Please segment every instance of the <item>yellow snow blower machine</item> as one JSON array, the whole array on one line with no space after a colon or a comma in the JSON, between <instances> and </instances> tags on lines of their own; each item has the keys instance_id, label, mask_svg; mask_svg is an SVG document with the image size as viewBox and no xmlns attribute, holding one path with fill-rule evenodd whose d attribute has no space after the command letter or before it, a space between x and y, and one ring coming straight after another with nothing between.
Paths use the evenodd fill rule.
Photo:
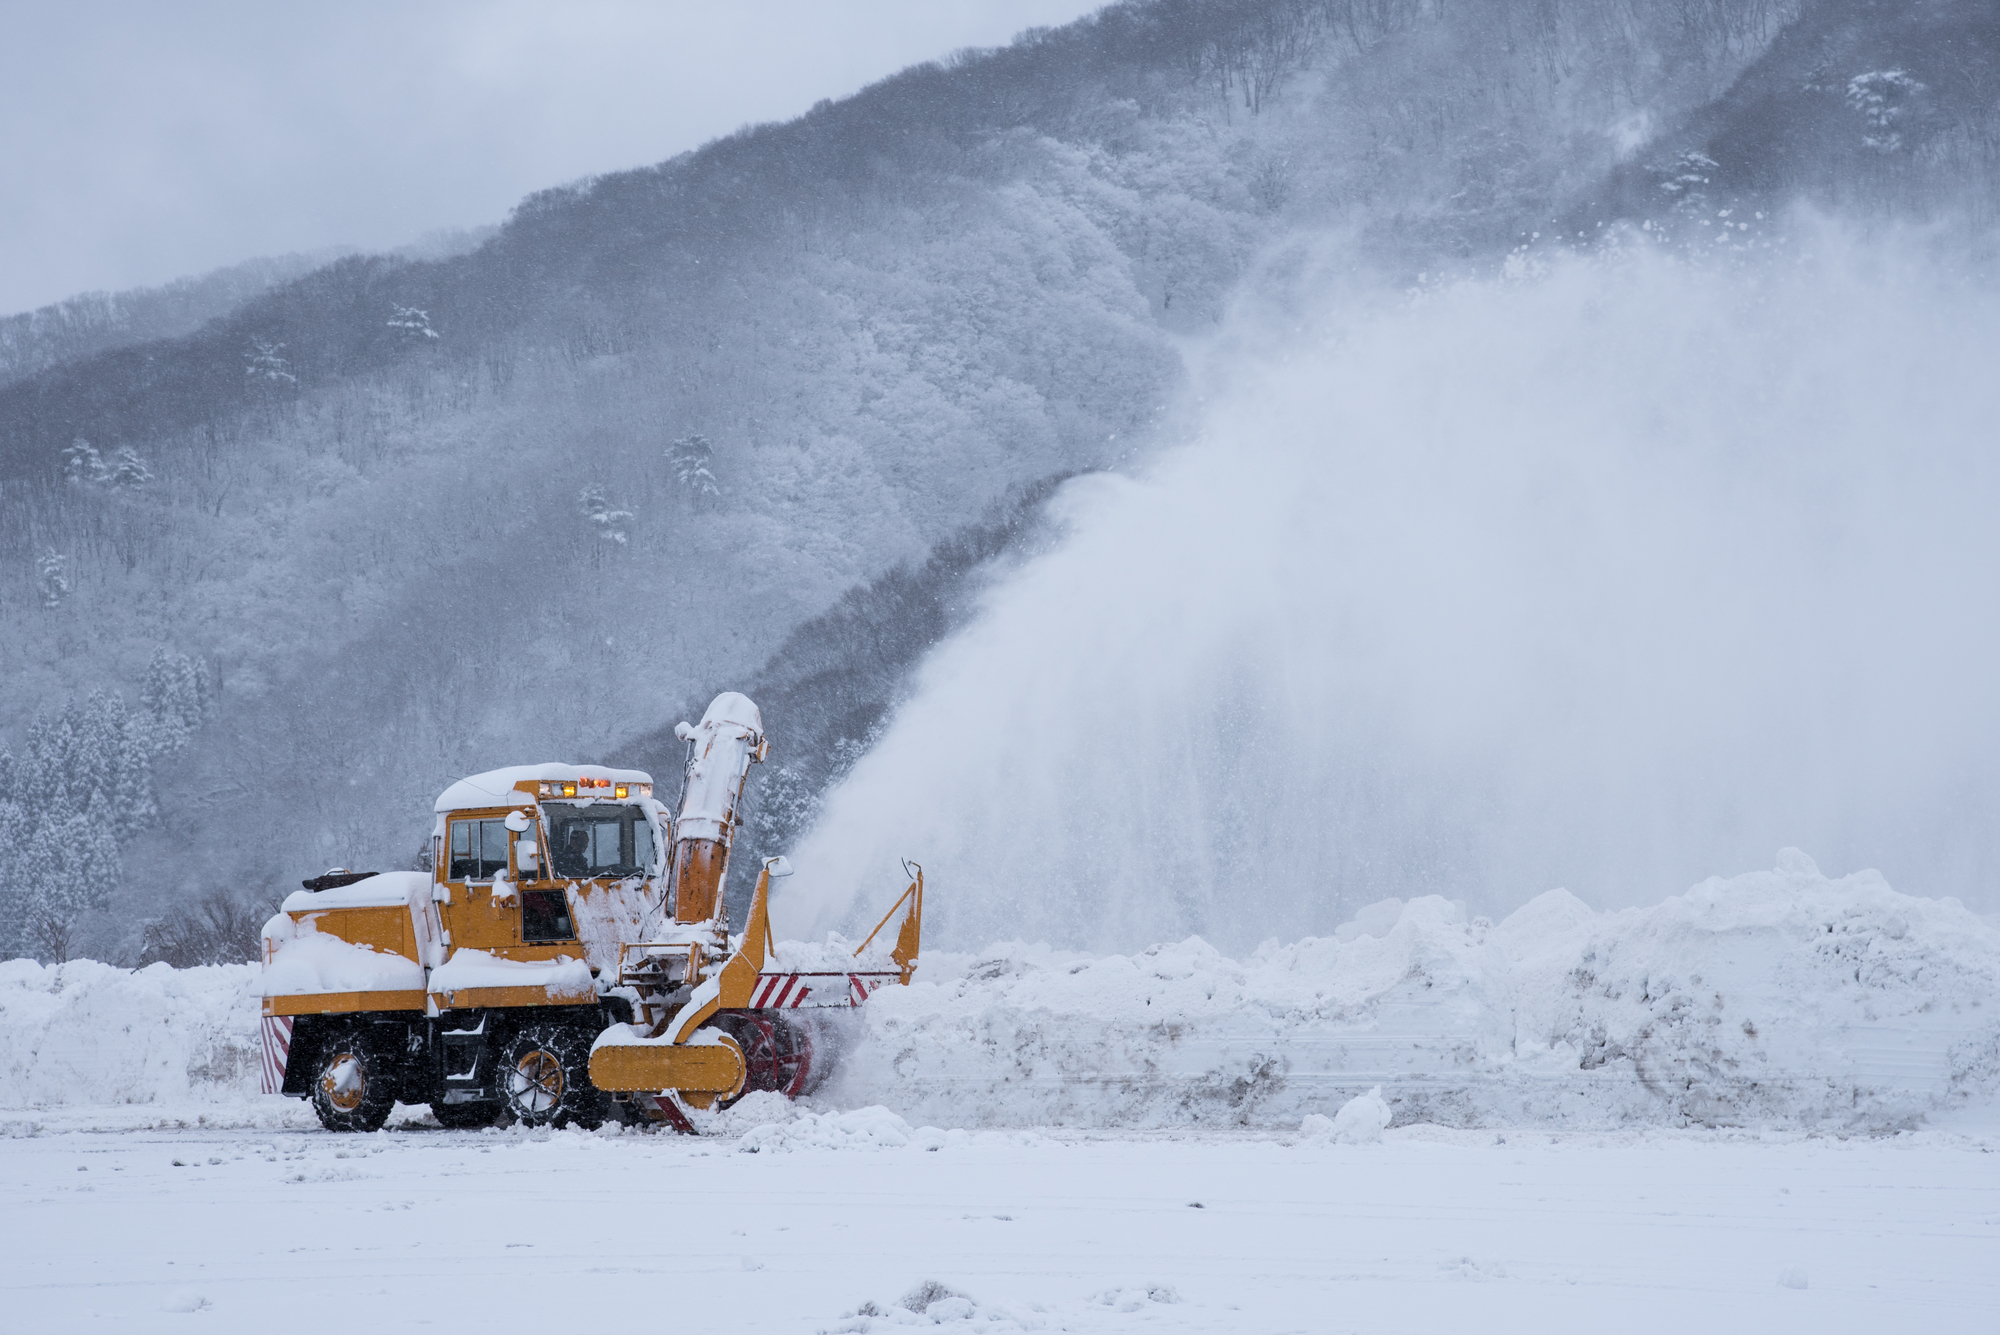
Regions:
<instances>
[{"instance_id":1,"label":"yellow snow blower machine","mask_svg":"<svg viewBox=\"0 0 2000 1335\"><path fill-rule=\"evenodd\" d=\"M697 724L676 727L688 750L678 811L668 812L645 772L556 764L509 768L457 781L436 800L429 872L330 872L304 882L263 929L263 1032L264 1090L309 1099L328 1130L376 1130L396 1103L426 1104L447 1128L514 1120L531 1125L659 1122L692 1133L691 1109L715 1109L758 1089L797 1097L815 1084L813 1026L802 1011L859 1006L881 985L909 982L917 962L923 905L923 869L910 863L911 882L862 946L836 968L779 965L767 905L772 877L789 874L785 858L764 861L741 933L732 937L723 900L733 831L748 769L768 754L759 711L743 694L720 694Z\"/></svg>"}]
</instances>

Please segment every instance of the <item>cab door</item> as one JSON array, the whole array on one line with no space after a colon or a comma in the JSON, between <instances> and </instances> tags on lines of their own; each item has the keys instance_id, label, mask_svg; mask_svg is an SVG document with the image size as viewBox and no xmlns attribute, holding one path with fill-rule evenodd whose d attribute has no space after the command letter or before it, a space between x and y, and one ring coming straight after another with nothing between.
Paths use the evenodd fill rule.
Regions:
<instances>
[{"instance_id":1,"label":"cab door","mask_svg":"<svg viewBox=\"0 0 2000 1335\"><path fill-rule=\"evenodd\" d=\"M505 811L453 813L448 818L443 850L446 859L444 880L451 890L454 910L452 946L504 952L520 944L520 913L518 895L494 902L493 882L508 875L508 853L512 836L506 827Z\"/></svg>"}]
</instances>

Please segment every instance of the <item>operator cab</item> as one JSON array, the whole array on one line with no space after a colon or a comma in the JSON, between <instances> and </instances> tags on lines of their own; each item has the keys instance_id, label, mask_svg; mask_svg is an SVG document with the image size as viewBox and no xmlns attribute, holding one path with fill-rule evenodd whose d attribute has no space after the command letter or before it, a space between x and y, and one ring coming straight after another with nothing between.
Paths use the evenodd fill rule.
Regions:
<instances>
[{"instance_id":1,"label":"operator cab","mask_svg":"<svg viewBox=\"0 0 2000 1335\"><path fill-rule=\"evenodd\" d=\"M651 799L652 781L644 772L551 764L503 769L469 777L452 785L437 799L436 874L438 882L464 887L468 910L486 925L462 930L460 944L550 946L578 939L576 914L584 896L611 892L620 885L641 893L666 845L665 830L655 830L665 813Z\"/></svg>"},{"instance_id":2,"label":"operator cab","mask_svg":"<svg viewBox=\"0 0 2000 1335\"><path fill-rule=\"evenodd\" d=\"M577 803L545 800L540 807L548 833L551 874L557 879L616 878L649 875L653 865L655 851L652 825L638 806L613 802Z\"/></svg>"}]
</instances>

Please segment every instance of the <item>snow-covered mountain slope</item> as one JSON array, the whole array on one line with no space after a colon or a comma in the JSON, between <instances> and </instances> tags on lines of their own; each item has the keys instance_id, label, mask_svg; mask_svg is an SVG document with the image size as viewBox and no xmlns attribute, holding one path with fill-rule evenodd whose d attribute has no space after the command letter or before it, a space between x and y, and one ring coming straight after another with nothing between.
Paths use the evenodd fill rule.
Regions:
<instances>
[{"instance_id":1,"label":"snow-covered mountain slope","mask_svg":"<svg viewBox=\"0 0 2000 1335\"><path fill-rule=\"evenodd\" d=\"M1358 230L1392 271L1496 250L1557 199L1615 163L1637 108L1662 120L1719 94L1790 15L1785 5L1718 0L1707 24L1660 3L1606 27L1596 6L1133 2L1084 23L906 74L784 126L761 127L668 163L534 196L479 250L443 259L351 258L271 291L192 334L64 363L0 388L0 700L15 719L99 686L128 694L161 643L208 661L220 686L215 718L163 787L160 827L126 842L128 893L85 930L91 950L130 950L140 920L170 898L219 887L262 896L325 864L401 866L417 848L428 797L457 775L548 753L611 758L708 690L740 683L845 591L926 554L1048 476L1122 463L1144 448L1182 382L1181 346L1213 327L1261 249L1301 228ZM130 449L152 477L129 486L71 466L80 439L106 459Z\"/></svg>"},{"instance_id":2,"label":"snow-covered mountain slope","mask_svg":"<svg viewBox=\"0 0 2000 1335\"><path fill-rule=\"evenodd\" d=\"M132 695L160 647L203 659L219 687L212 721L160 782L161 822L124 835L125 888L79 929L84 949L129 955L149 914L211 890L268 899L326 864L404 866L419 847L429 797L458 775L542 755L672 763L657 741L686 703L753 677L816 682L804 786L840 770L834 748L865 746L880 684L918 659L935 607L874 629L893 652L808 675L781 660L791 635L856 587L878 586L1060 475L1135 464L1176 431L1187 349L1212 334L1232 302L1292 287L1295 238L1339 236L1343 270L1363 283L1491 262L1582 200L1604 199L1621 162L1640 172L1639 215L1686 205L1677 153L1716 136L1659 141L1757 72L1782 84L1791 65L1758 63L1809 19L1847 81L1901 60L1934 90L1961 86L1922 67L1959 29L1879 23L1866 6L1737 0L1604 6L1582 0L1454 6L1423 0L1127 0L1084 22L903 74L786 125L755 128L670 162L538 194L474 252L440 258L353 257L273 288L190 334L68 359L0 388L0 700L15 749L35 711L102 687ZM1979 135L1956 91L1897 122L1912 157ZM1866 171L1873 199L1903 196L1876 149L1839 171ZM1961 154L1949 176L1978 194Z\"/></svg>"}]
</instances>

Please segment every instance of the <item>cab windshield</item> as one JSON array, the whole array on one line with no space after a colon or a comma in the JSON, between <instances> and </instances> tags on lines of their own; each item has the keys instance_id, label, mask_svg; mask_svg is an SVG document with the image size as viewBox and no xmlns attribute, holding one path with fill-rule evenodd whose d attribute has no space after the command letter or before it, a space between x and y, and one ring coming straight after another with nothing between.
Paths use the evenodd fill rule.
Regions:
<instances>
[{"instance_id":1,"label":"cab windshield","mask_svg":"<svg viewBox=\"0 0 2000 1335\"><path fill-rule=\"evenodd\" d=\"M598 802L573 804L544 802L541 809L548 823L551 870L557 878L622 878L649 874L654 856L653 830L643 811L637 806Z\"/></svg>"}]
</instances>

